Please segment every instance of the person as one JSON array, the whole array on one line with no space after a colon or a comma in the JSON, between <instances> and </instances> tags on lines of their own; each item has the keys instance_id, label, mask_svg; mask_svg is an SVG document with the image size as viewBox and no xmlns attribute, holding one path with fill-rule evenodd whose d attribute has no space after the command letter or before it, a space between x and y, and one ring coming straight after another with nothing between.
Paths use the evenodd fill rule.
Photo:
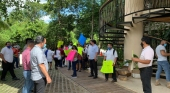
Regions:
<instances>
[{"instance_id":1,"label":"person","mask_svg":"<svg viewBox=\"0 0 170 93\"><path fill-rule=\"evenodd\" d=\"M91 74L89 77L93 77L93 79L99 78L98 77L97 66L97 57L99 49L97 45L96 46L96 41L94 40L92 40L91 39L90 44L88 51L88 58L90 62L90 66Z\"/></svg>"},{"instance_id":2,"label":"person","mask_svg":"<svg viewBox=\"0 0 170 93\"><path fill-rule=\"evenodd\" d=\"M6 42L6 46L4 48L3 47L1 51L0 56L2 60L2 65L3 71L2 72L1 79L2 81L6 81L5 76L6 78L7 71L9 71L12 77L12 80L19 80L21 79L17 78L14 72L13 65L13 51L11 45L11 43L10 42Z\"/></svg>"},{"instance_id":3,"label":"person","mask_svg":"<svg viewBox=\"0 0 170 93\"><path fill-rule=\"evenodd\" d=\"M81 72L82 66L82 59L83 59L81 54L79 52L77 57L78 59L76 66L77 70L77 71ZM78 44L78 47L82 48L80 44ZM82 52L83 55L83 49L82 51L78 50L78 51Z\"/></svg>"},{"instance_id":4,"label":"person","mask_svg":"<svg viewBox=\"0 0 170 93\"><path fill-rule=\"evenodd\" d=\"M116 50L114 49L113 48L113 44L109 43L107 47L108 49L106 52L105 57L104 55L104 60L112 60L113 62L113 66L115 67L113 67L112 80L113 78L112 82L117 82L116 74L116 70L115 65L116 64L118 55ZM105 80L108 81L108 78L109 74L105 74Z\"/></svg>"},{"instance_id":5,"label":"person","mask_svg":"<svg viewBox=\"0 0 170 93\"><path fill-rule=\"evenodd\" d=\"M35 40L36 45L35 45L31 51L31 55L30 53L31 57L30 56L31 60L31 78L34 82L34 93L44 93L45 91L45 87L47 83L51 83L52 81L48 73L48 63L44 53L42 49L46 43L46 39L42 36L37 36Z\"/></svg>"},{"instance_id":6,"label":"person","mask_svg":"<svg viewBox=\"0 0 170 93\"><path fill-rule=\"evenodd\" d=\"M170 56L170 53L167 53L166 48L165 48L167 45L165 40L162 40L160 44L160 46L159 44L156 48L156 54L158 58L157 60L158 68L156 74L156 83L155 84L156 86L161 85L159 81L161 72L162 72L163 69L166 75L167 87L170 88L170 67L169 63L167 59L167 56Z\"/></svg>"},{"instance_id":7,"label":"person","mask_svg":"<svg viewBox=\"0 0 170 93\"><path fill-rule=\"evenodd\" d=\"M32 38L28 38L25 40L26 44L23 49L23 52L27 47L28 40L29 41L34 40Z\"/></svg>"},{"instance_id":8,"label":"person","mask_svg":"<svg viewBox=\"0 0 170 93\"><path fill-rule=\"evenodd\" d=\"M50 70L52 70L52 62L53 58L52 58L54 54L54 53L51 49L51 47L49 47L49 49L47 51L47 60L49 64Z\"/></svg>"},{"instance_id":9,"label":"person","mask_svg":"<svg viewBox=\"0 0 170 93\"><path fill-rule=\"evenodd\" d=\"M54 53L55 66L56 71L57 70L59 65L60 65L61 59L61 54L59 48L56 48L55 52Z\"/></svg>"},{"instance_id":10,"label":"person","mask_svg":"<svg viewBox=\"0 0 170 93\"><path fill-rule=\"evenodd\" d=\"M62 68L65 63L65 59L64 46L62 44L60 48L59 48L61 55L60 68L61 66Z\"/></svg>"},{"instance_id":11,"label":"person","mask_svg":"<svg viewBox=\"0 0 170 93\"><path fill-rule=\"evenodd\" d=\"M71 41L68 47L69 49L73 49L72 48L73 45Z\"/></svg>"},{"instance_id":12,"label":"person","mask_svg":"<svg viewBox=\"0 0 170 93\"><path fill-rule=\"evenodd\" d=\"M72 50L75 51L76 51L76 53L72 62L72 67L73 73L72 78L77 78L77 73L76 68L77 60L78 50L76 46L74 45L73 44Z\"/></svg>"},{"instance_id":13,"label":"person","mask_svg":"<svg viewBox=\"0 0 170 93\"><path fill-rule=\"evenodd\" d=\"M143 92L146 93L152 93L151 83L152 71L152 66L154 55L154 51L150 46L150 42L151 44L150 38L146 37L144 37L140 40L142 41L141 44L142 48L143 48L142 52L140 56L140 58L132 58L133 63L134 62L138 62L138 65L140 72L141 79L143 88Z\"/></svg>"},{"instance_id":14,"label":"person","mask_svg":"<svg viewBox=\"0 0 170 93\"><path fill-rule=\"evenodd\" d=\"M84 45L83 54L83 59L82 66L83 70L87 69L88 65L87 60L88 62L87 53L87 49L86 45Z\"/></svg>"},{"instance_id":15,"label":"person","mask_svg":"<svg viewBox=\"0 0 170 93\"><path fill-rule=\"evenodd\" d=\"M22 55L22 59L23 71L24 69L23 74L25 81L24 85L22 89L22 93L30 93L33 88L33 81L31 79L31 69L30 58L30 54L31 50L34 46L34 41L32 40L33 41L29 40L27 43L27 48L23 51Z\"/></svg>"},{"instance_id":16,"label":"person","mask_svg":"<svg viewBox=\"0 0 170 93\"><path fill-rule=\"evenodd\" d=\"M14 66L15 64L16 62L16 68L19 68L19 50L16 45L12 48L14 54L13 63ZM15 66L12 67L15 69Z\"/></svg>"}]
</instances>

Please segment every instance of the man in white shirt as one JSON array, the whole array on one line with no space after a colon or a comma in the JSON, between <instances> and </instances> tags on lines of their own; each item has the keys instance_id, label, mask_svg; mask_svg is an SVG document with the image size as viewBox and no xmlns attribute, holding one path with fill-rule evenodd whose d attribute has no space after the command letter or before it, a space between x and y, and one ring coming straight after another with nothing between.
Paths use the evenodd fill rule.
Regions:
<instances>
[{"instance_id":1,"label":"man in white shirt","mask_svg":"<svg viewBox=\"0 0 170 93\"><path fill-rule=\"evenodd\" d=\"M144 37L140 40L142 41L141 44L142 48L143 48L140 58L133 58L131 59L135 62L138 62L138 65L140 72L141 79L143 87L143 92L146 93L152 93L151 83L152 71L152 66L154 55L154 51L150 46L150 42L151 44L150 38L146 37Z\"/></svg>"},{"instance_id":2,"label":"man in white shirt","mask_svg":"<svg viewBox=\"0 0 170 93\"><path fill-rule=\"evenodd\" d=\"M156 83L155 84L156 86L161 85L159 81L161 72L162 72L163 69L166 75L167 85L168 88L170 88L170 67L169 63L167 59L167 56L170 56L170 53L167 53L166 48L165 49L166 45L167 45L165 40L162 40L160 44L160 46L159 44L156 48L156 54L158 58L157 61L158 69L157 67L156 78Z\"/></svg>"},{"instance_id":3,"label":"man in white shirt","mask_svg":"<svg viewBox=\"0 0 170 93\"><path fill-rule=\"evenodd\" d=\"M113 60L113 66L116 66L114 65L116 64L118 55L117 56L117 51L113 49L113 44L109 43L107 47L108 47L108 51L107 49L104 59L105 60ZM116 68L114 67L113 68L114 72L113 70L114 73L112 73L112 78L113 78L112 82L117 82L116 73ZM105 74L105 78L107 82L108 80L108 78L109 74Z\"/></svg>"},{"instance_id":4,"label":"man in white shirt","mask_svg":"<svg viewBox=\"0 0 170 93\"><path fill-rule=\"evenodd\" d=\"M97 65L97 57L99 50L98 46L96 45L96 41L95 40L91 40L90 43L91 44L88 49L88 58L90 62L90 66L91 74L89 77L93 77L93 79L94 79L98 78Z\"/></svg>"},{"instance_id":5,"label":"man in white shirt","mask_svg":"<svg viewBox=\"0 0 170 93\"><path fill-rule=\"evenodd\" d=\"M11 75L13 80L19 80L21 79L17 78L14 72L13 65L13 53L14 55L10 42L7 42L5 47L1 50L0 56L2 60L2 65L3 71L2 72L1 79L2 81L6 81L5 77L7 73L7 71L9 71Z\"/></svg>"}]
</instances>

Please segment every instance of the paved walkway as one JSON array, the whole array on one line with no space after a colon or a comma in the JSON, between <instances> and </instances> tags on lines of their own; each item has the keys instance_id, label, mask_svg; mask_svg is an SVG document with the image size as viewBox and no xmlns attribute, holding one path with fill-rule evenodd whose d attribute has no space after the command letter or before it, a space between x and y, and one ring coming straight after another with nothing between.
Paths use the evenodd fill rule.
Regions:
<instances>
[{"instance_id":1,"label":"paved walkway","mask_svg":"<svg viewBox=\"0 0 170 93\"><path fill-rule=\"evenodd\" d=\"M46 88L46 89L45 93L90 93L90 92L81 86L80 86L72 80L68 78L64 75L60 73L60 72L53 69L54 70L50 70L49 72L52 79L52 83L47 85ZM20 78L22 80L16 81L12 81L10 74L8 73L6 77L7 81L3 82L5 81L0 81L0 93L21 93L21 90L24 83L24 79L22 73L22 69L15 69L15 72L16 76ZM0 70L0 74L1 76L1 72Z\"/></svg>"},{"instance_id":2,"label":"paved walkway","mask_svg":"<svg viewBox=\"0 0 170 93\"><path fill-rule=\"evenodd\" d=\"M47 85L46 88L46 92L44 93L136 93L119 85L115 83L107 82L104 81L104 79L99 78L95 80L91 78L88 77L89 73L85 71L80 72L76 72L78 73L78 78L72 79L71 76L72 72L70 69L68 72L67 68L59 68L59 70L55 70L55 69L49 71L50 75L52 79L52 83ZM20 78L22 80L16 81L12 81L10 74L8 72L6 79L8 80L4 82L2 81L0 81L0 93L21 93L22 85L23 87L24 79L22 73L22 69L15 69L16 76ZM0 70L0 74L1 76L1 72Z\"/></svg>"},{"instance_id":3,"label":"paved walkway","mask_svg":"<svg viewBox=\"0 0 170 93\"><path fill-rule=\"evenodd\" d=\"M72 70L69 70L68 72L67 68L60 68L59 71L64 75L71 79L75 82L79 84L79 85L84 87L86 89L92 93L135 93L134 91L130 90L119 85L115 83L107 82L105 82L105 80L101 78L94 79L90 77L88 77L89 73L87 71L77 72L78 77L76 78L71 78ZM85 91L84 93L86 93Z\"/></svg>"}]
</instances>

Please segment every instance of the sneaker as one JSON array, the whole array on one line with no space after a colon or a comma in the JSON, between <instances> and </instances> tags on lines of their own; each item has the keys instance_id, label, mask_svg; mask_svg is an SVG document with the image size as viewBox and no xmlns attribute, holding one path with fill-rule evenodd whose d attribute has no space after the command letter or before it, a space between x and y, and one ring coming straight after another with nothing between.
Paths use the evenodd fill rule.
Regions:
<instances>
[{"instance_id":1,"label":"sneaker","mask_svg":"<svg viewBox=\"0 0 170 93\"><path fill-rule=\"evenodd\" d=\"M77 76L72 76L72 78L77 78Z\"/></svg>"},{"instance_id":2,"label":"sneaker","mask_svg":"<svg viewBox=\"0 0 170 93\"><path fill-rule=\"evenodd\" d=\"M157 81L156 79L155 86L157 86L161 85L158 79Z\"/></svg>"},{"instance_id":3,"label":"sneaker","mask_svg":"<svg viewBox=\"0 0 170 93\"><path fill-rule=\"evenodd\" d=\"M5 79L1 79L1 81L8 81Z\"/></svg>"},{"instance_id":4,"label":"sneaker","mask_svg":"<svg viewBox=\"0 0 170 93\"><path fill-rule=\"evenodd\" d=\"M96 76L94 77L93 78L93 79L97 79L99 77Z\"/></svg>"},{"instance_id":5,"label":"sneaker","mask_svg":"<svg viewBox=\"0 0 170 93\"><path fill-rule=\"evenodd\" d=\"M15 77L16 78L12 78L12 80L21 80L19 78Z\"/></svg>"},{"instance_id":6,"label":"sneaker","mask_svg":"<svg viewBox=\"0 0 170 93\"><path fill-rule=\"evenodd\" d=\"M113 80L111 81L112 83L117 82L117 80Z\"/></svg>"},{"instance_id":7,"label":"sneaker","mask_svg":"<svg viewBox=\"0 0 170 93\"><path fill-rule=\"evenodd\" d=\"M167 88L170 88L170 82L167 83Z\"/></svg>"},{"instance_id":8,"label":"sneaker","mask_svg":"<svg viewBox=\"0 0 170 93\"><path fill-rule=\"evenodd\" d=\"M93 77L95 75L89 75L91 76L87 76L89 77Z\"/></svg>"}]
</instances>

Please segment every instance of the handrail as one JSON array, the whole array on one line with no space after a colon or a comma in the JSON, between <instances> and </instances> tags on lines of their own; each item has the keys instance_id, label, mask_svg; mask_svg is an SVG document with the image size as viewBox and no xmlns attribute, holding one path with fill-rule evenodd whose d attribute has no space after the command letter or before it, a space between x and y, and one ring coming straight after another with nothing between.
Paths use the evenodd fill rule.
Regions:
<instances>
[{"instance_id":1,"label":"handrail","mask_svg":"<svg viewBox=\"0 0 170 93\"><path fill-rule=\"evenodd\" d=\"M101 7L99 11L100 19L100 28L99 28L100 30L105 29L105 26L111 22L111 23L113 27L117 27L117 23L122 22L124 21L124 17L130 15L140 12L147 11L151 12L148 10L161 8L163 9L170 8L170 0L165 0L164 2L160 2L160 0L156 0L152 1L144 0L143 5L144 5L144 9L136 9L128 11L125 12L125 5L125 1L128 1L126 0L109 0L105 2ZM130 2L126 2L129 4L126 7L127 8L131 8L131 6L135 6L135 8L138 4L139 3L138 0L134 0L134 3L130 3L131 0L128 0ZM119 26L122 28L123 28L123 26ZM116 15L118 16L115 16Z\"/></svg>"},{"instance_id":2,"label":"handrail","mask_svg":"<svg viewBox=\"0 0 170 93\"><path fill-rule=\"evenodd\" d=\"M107 5L114 0L109 0L105 2L101 7L99 11L100 11Z\"/></svg>"}]
</instances>

